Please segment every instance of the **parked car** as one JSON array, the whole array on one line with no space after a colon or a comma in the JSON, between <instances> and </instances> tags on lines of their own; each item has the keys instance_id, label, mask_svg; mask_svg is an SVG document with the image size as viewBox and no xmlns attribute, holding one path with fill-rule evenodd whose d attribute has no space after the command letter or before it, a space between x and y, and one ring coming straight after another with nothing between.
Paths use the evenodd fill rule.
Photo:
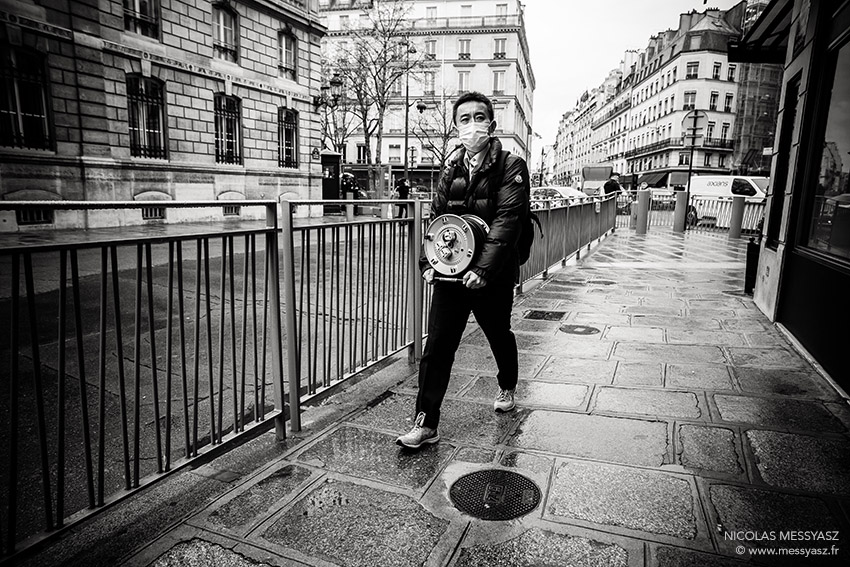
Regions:
<instances>
[{"instance_id":1,"label":"parked car","mask_svg":"<svg viewBox=\"0 0 850 567\"><path fill-rule=\"evenodd\" d=\"M569 187L554 187L549 186L545 187L536 187L531 190L531 209L542 209L546 206L543 201L549 200L552 201L551 206L566 206L575 200L584 199L589 198L586 194L580 190Z\"/></svg>"}]
</instances>

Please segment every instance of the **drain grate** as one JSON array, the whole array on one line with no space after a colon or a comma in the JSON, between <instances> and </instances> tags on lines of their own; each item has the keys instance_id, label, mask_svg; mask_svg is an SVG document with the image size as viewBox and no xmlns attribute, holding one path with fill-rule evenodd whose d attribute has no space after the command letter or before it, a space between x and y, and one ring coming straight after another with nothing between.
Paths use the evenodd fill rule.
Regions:
<instances>
[{"instance_id":1,"label":"drain grate","mask_svg":"<svg viewBox=\"0 0 850 567\"><path fill-rule=\"evenodd\" d=\"M535 310L529 310L524 317L526 319L552 321L560 321L566 313L566 311Z\"/></svg>"},{"instance_id":2,"label":"drain grate","mask_svg":"<svg viewBox=\"0 0 850 567\"><path fill-rule=\"evenodd\" d=\"M597 328L583 325L562 325L559 330L564 333L576 335L592 335L597 334L601 331Z\"/></svg>"},{"instance_id":3,"label":"drain grate","mask_svg":"<svg viewBox=\"0 0 850 567\"><path fill-rule=\"evenodd\" d=\"M515 472L496 469L487 469L464 475L451 486L449 493L452 502L456 508L472 516L485 520L508 520L527 514L537 507L541 498L541 492L535 483L528 478Z\"/></svg>"}]
</instances>

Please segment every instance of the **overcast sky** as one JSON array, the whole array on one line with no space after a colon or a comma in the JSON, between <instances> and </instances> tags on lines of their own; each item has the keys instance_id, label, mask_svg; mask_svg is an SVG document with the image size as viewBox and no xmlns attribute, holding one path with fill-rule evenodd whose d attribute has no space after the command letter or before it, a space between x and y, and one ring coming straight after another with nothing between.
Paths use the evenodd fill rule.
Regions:
<instances>
[{"instance_id":1,"label":"overcast sky","mask_svg":"<svg viewBox=\"0 0 850 567\"><path fill-rule=\"evenodd\" d=\"M524 0L526 30L528 38L532 68L536 79L536 89L534 93L533 130L543 137L542 142L549 145L554 142L560 117L573 106L583 92L601 84L609 71L618 66L626 49L644 49L651 35L660 31L678 27L679 14L695 9L701 11L712 6L724 10L738 4L737 0L614 0ZM540 141L535 139L532 149L532 163L539 163Z\"/></svg>"}]
</instances>

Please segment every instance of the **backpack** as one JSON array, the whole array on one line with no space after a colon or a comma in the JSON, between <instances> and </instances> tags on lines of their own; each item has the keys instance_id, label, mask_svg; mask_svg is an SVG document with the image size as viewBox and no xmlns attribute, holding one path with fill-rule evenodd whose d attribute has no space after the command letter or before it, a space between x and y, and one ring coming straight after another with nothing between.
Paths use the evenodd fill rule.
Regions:
<instances>
[{"instance_id":1,"label":"backpack","mask_svg":"<svg viewBox=\"0 0 850 567\"><path fill-rule=\"evenodd\" d=\"M544 238L544 234L537 214L531 211L530 204L530 185L527 191L528 201L525 217L522 223L521 230L517 245L519 261L520 265L526 264L530 256L531 250L535 237L534 225L536 224L537 228L540 233L540 238ZM500 186L504 176L505 163L509 152L502 149L495 164L490 170L491 176L490 185L491 189L491 193Z\"/></svg>"}]
</instances>

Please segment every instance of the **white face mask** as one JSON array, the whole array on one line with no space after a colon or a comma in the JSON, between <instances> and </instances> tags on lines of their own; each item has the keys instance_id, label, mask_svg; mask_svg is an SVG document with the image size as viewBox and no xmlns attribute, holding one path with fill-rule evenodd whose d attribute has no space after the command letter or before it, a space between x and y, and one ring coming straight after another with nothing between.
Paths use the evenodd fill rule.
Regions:
<instances>
[{"instance_id":1,"label":"white face mask","mask_svg":"<svg viewBox=\"0 0 850 567\"><path fill-rule=\"evenodd\" d=\"M482 150L486 146L489 141L490 136L489 131L491 122L471 122L458 126L459 138L461 142L469 153L475 154Z\"/></svg>"}]
</instances>

